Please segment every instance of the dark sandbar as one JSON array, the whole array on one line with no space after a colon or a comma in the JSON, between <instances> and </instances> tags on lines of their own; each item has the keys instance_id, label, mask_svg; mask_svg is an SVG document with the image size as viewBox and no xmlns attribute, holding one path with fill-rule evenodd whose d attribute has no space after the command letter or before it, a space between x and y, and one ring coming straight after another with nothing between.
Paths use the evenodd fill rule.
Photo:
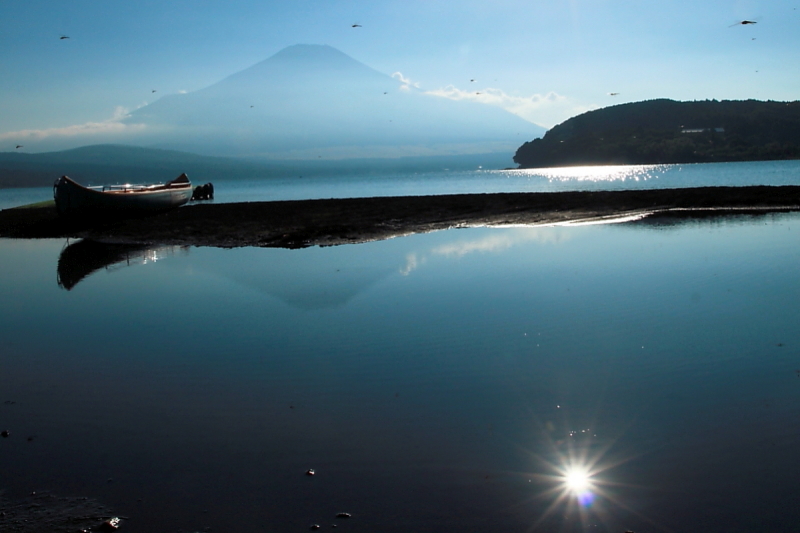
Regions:
<instances>
[{"instance_id":1,"label":"dark sandbar","mask_svg":"<svg viewBox=\"0 0 800 533\"><path fill-rule=\"evenodd\" d=\"M295 248L318 245L334 245L363 242L456 227L510 225L537 225L595 220L613 217L669 212L675 210L800 211L800 186L750 186L746 187L712 187L627 191L476 194L454 195L390 197L215 204L191 204L172 211L151 216L112 220L59 218L53 205L0 210L0 237L23 238L88 238L104 242L209 246L226 248L247 246Z\"/></svg>"}]
</instances>

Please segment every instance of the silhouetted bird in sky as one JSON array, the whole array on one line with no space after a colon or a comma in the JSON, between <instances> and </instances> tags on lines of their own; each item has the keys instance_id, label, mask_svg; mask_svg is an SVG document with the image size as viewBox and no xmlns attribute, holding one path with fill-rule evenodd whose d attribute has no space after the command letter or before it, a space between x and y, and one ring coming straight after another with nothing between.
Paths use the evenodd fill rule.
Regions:
<instances>
[{"instance_id":1,"label":"silhouetted bird in sky","mask_svg":"<svg viewBox=\"0 0 800 533\"><path fill-rule=\"evenodd\" d=\"M19 149L23 147L23 145L16 145L16 149Z\"/></svg>"},{"instance_id":2,"label":"silhouetted bird in sky","mask_svg":"<svg viewBox=\"0 0 800 533\"><path fill-rule=\"evenodd\" d=\"M352 24L351 26L352 28L363 27L360 24Z\"/></svg>"},{"instance_id":3,"label":"silhouetted bird in sky","mask_svg":"<svg viewBox=\"0 0 800 533\"><path fill-rule=\"evenodd\" d=\"M68 39L69 39L69 36L63 35L62 34L60 38L61 40Z\"/></svg>"},{"instance_id":4,"label":"silhouetted bird in sky","mask_svg":"<svg viewBox=\"0 0 800 533\"><path fill-rule=\"evenodd\" d=\"M611 96L615 96L621 94L617 92L610 92L612 93L607 93Z\"/></svg>"},{"instance_id":5,"label":"silhouetted bird in sky","mask_svg":"<svg viewBox=\"0 0 800 533\"><path fill-rule=\"evenodd\" d=\"M744 20L739 22L738 22L728 27L731 27L739 25L745 25L754 24L758 23L756 21Z\"/></svg>"}]
</instances>

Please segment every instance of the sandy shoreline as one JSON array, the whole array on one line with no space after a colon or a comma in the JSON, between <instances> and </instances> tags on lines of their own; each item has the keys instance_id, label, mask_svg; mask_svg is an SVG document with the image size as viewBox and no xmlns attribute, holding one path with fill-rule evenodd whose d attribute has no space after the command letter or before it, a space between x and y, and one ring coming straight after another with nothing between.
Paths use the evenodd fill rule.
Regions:
<instances>
[{"instance_id":1,"label":"sandy shoreline","mask_svg":"<svg viewBox=\"0 0 800 533\"><path fill-rule=\"evenodd\" d=\"M713 187L628 191L477 194L285 201L217 204L212 203L194 204L153 216L103 221L59 218L53 205L0 210L0 237L17 238L87 238L105 242L207 246L228 248L249 246L294 248L364 242L455 227L552 224L669 212L677 210L772 211L800 210L800 186L750 186L746 187Z\"/></svg>"}]
</instances>

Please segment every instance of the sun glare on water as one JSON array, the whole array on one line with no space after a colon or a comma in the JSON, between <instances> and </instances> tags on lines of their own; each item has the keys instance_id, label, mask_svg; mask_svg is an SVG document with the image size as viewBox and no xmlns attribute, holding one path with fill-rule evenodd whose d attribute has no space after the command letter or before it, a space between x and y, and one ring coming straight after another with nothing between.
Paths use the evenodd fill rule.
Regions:
<instances>
[{"instance_id":1,"label":"sun glare on water","mask_svg":"<svg viewBox=\"0 0 800 533\"><path fill-rule=\"evenodd\" d=\"M595 488L592 482L592 475L586 467L580 466L571 466L564 469L562 480L565 491L568 495L575 498L581 507L589 507L594 502L595 496L594 492Z\"/></svg>"},{"instance_id":2,"label":"sun glare on water","mask_svg":"<svg viewBox=\"0 0 800 533\"><path fill-rule=\"evenodd\" d=\"M537 519L531 525L531 531L549 530L563 520L565 528L568 523L579 524L587 529L598 524L610 525L620 510L625 510L629 507L619 497L618 490L623 484L609 471L630 459L611 453L611 444L597 446L588 441L581 443L554 443L558 450L548 457L537 456L537 460L541 462L540 468L548 473L543 472L532 475L539 481L539 487L532 499L538 502L548 502Z\"/></svg>"},{"instance_id":3,"label":"sun glare on water","mask_svg":"<svg viewBox=\"0 0 800 533\"><path fill-rule=\"evenodd\" d=\"M609 181L645 181L658 178L667 170L668 165L622 165L616 166L606 165L598 166L563 167L551 168L525 169L514 170L514 172L532 177L541 177L553 181L591 181L596 182Z\"/></svg>"},{"instance_id":4,"label":"sun glare on water","mask_svg":"<svg viewBox=\"0 0 800 533\"><path fill-rule=\"evenodd\" d=\"M585 492L590 489L590 481L589 474L583 469L575 468L567 472L564 478L564 482L567 489L574 494L580 494Z\"/></svg>"}]
</instances>

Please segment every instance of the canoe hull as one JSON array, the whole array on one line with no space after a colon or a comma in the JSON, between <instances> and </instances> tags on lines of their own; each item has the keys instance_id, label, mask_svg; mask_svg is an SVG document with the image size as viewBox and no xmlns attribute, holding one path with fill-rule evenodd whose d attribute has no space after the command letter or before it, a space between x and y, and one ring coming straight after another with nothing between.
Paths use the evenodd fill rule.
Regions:
<instances>
[{"instance_id":1,"label":"canoe hull","mask_svg":"<svg viewBox=\"0 0 800 533\"><path fill-rule=\"evenodd\" d=\"M164 184L141 186L123 186L90 188L82 186L66 176L59 178L54 185L54 198L59 214L114 213L162 211L178 207L188 202L192 198L193 187L184 173L178 178Z\"/></svg>"}]
</instances>

